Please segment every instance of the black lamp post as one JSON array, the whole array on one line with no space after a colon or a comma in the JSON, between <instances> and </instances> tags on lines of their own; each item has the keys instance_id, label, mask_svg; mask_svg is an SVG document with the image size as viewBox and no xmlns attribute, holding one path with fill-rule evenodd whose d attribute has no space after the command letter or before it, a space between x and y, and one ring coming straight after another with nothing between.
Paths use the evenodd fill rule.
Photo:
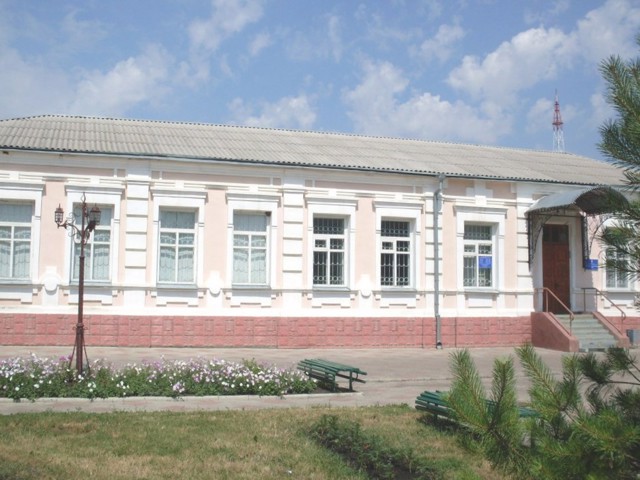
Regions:
<instances>
[{"instance_id":1,"label":"black lamp post","mask_svg":"<svg viewBox=\"0 0 640 480\"><path fill-rule=\"evenodd\" d=\"M80 229L75 223L76 219L72 211L65 220L63 208L59 205L55 212L55 222L59 228L62 227L69 231L69 236L77 238L80 244L79 270L78 293L78 312L76 328L76 337L73 351L70 360L70 364L73 360L74 352L76 357L76 368L79 375L83 372L83 355L85 352L83 314L84 278L84 248L90 237L91 233L99 223L101 213L98 207L94 205L90 212L87 207L85 194L83 193L82 198L81 211L81 225Z\"/></svg>"}]
</instances>

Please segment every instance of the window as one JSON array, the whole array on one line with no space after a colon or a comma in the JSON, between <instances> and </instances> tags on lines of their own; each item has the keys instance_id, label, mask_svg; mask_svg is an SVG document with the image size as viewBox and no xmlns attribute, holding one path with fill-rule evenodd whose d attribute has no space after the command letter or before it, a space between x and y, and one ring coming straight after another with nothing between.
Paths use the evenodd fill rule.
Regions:
<instances>
[{"instance_id":1,"label":"window","mask_svg":"<svg viewBox=\"0 0 640 480\"><path fill-rule=\"evenodd\" d=\"M489 225L481 225L464 223L464 232L463 283L465 287L492 287L493 283L492 275L493 269L493 250L492 227Z\"/></svg>"},{"instance_id":2,"label":"window","mask_svg":"<svg viewBox=\"0 0 640 480\"><path fill-rule=\"evenodd\" d=\"M29 278L30 271L31 243L31 223L33 212L33 206L30 204L8 204L0 203L0 278L19 279L25 279Z\"/></svg>"},{"instance_id":3,"label":"window","mask_svg":"<svg viewBox=\"0 0 640 480\"><path fill-rule=\"evenodd\" d=\"M267 233L269 217L264 213L233 213L233 284L267 284L267 252L268 248Z\"/></svg>"},{"instance_id":4,"label":"window","mask_svg":"<svg viewBox=\"0 0 640 480\"><path fill-rule=\"evenodd\" d=\"M179 283L194 283L196 215L194 211L181 211L161 210L159 215L160 247L158 278L160 282Z\"/></svg>"},{"instance_id":5,"label":"window","mask_svg":"<svg viewBox=\"0 0 640 480\"><path fill-rule=\"evenodd\" d=\"M345 224L345 220L341 218L314 217L313 222L313 239L314 243L313 256L313 284L319 286L328 286L345 285L345 247L346 241Z\"/></svg>"},{"instance_id":6,"label":"window","mask_svg":"<svg viewBox=\"0 0 640 480\"><path fill-rule=\"evenodd\" d=\"M393 286L400 287L409 286L411 282L411 246L410 221L381 220L381 256L380 260L381 278L381 286Z\"/></svg>"},{"instance_id":7,"label":"window","mask_svg":"<svg viewBox=\"0 0 640 480\"><path fill-rule=\"evenodd\" d=\"M622 269L610 268L606 268L606 288L628 288L629 284L629 274ZM628 260L628 256L626 254L619 252L614 249L607 249L607 260L623 264Z\"/></svg>"},{"instance_id":8,"label":"window","mask_svg":"<svg viewBox=\"0 0 640 480\"><path fill-rule=\"evenodd\" d=\"M113 217L113 208L109 206L99 206L101 214L100 223L94 230L90 239L84 247L85 261L85 270L84 275L85 281L108 281L110 277L111 235L111 221ZM73 278L76 282L79 278L79 258L81 250L80 242L74 241L74 255ZM74 217L81 220L82 211L80 205L74 205ZM81 228L81 222L77 225Z\"/></svg>"}]
</instances>

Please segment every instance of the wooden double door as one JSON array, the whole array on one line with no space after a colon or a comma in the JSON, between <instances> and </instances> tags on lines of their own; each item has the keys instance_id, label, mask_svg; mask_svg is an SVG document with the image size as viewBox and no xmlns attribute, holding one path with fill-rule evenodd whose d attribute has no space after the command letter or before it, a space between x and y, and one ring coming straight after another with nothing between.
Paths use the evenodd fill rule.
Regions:
<instances>
[{"instance_id":1,"label":"wooden double door","mask_svg":"<svg viewBox=\"0 0 640 480\"><path fill-rule=\"evenodd\" d=\"M564 305L571 308L570 287L570 260L569 237L569 229L567 225L555 225L551 224L543 226L543 286L552 291ZM553 313L568 313L557 300L551 296L544 295L545 301L544 309Z\"/></svg>"}]
</instances>

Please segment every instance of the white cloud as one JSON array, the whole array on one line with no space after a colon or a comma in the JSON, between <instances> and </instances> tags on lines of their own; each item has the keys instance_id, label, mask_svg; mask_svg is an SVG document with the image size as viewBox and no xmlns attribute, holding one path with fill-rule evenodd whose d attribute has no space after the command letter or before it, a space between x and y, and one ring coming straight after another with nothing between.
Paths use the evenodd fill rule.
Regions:
<instances>
[{"instance_id":1,"label":"white cloud","mask_svg":"<svg viewBox=\"0 0 640 480\"><path fill-rule=\"evenodd\" d=\"M78 18L78 11L74 10L63 17L60 27L60 31L64 36L64 47L67 51L84 50L86 51L99 41L105 38L107 34L106 28L98 21L83 20ZM59 50L60 46L58 43L57 47Z\"/></svg>"},{"instance_id":2,"label":"white cloud","mask_svg":"<svg viewBox=\"0 0 640 480\"><path fill-rule=\"evenodd\" d=\"M525 9L524 19L527 24L534 24L543 23L550 18L552 19L567 11L571 5L571 0L551 0L549 6L541 6L542 10L536 11L530 10L529 8ZM535 3L533 7L537 6Z\"/></svg>"},{"instance_id":3,"label":"white cloud","mask_svg":"<svg viewBox=\"0 0 640 480\"><path fill-rule=\"evenodd\" d=\"M262 0L212 0L212 12L209 18L202 20L196 20L191 23L188 30L192 47L197 50L203 50L210 53L217 50L221 42L230 36L239 33L248 25L260 19L263 13Z\"/></svg>"},{"instance_id":4,"label":"white cloud","mask_svg":"<svg viewBox=\"0 0 640 480\"><path fill-rule=\"evenodd\" d=\"M499 106L488 102L475 108L460 101L450 102L428 92L414 94L402 103L397 98L406 91L409 84L408 80L398 68L387 62L377 64L370 62L364 65L364 73L362 82L354 88L344 92L343 99L348 108L348 114L354 122L356 130L362 133L373 135L389 135L437 140L494 143L502 135L508 132L510 123Z\"/></svg>"},{"instance_id":5,"label":"white cloud","mask_svg":"<svg viewBox=\"0 0 640 480\"><path fill-rule=\"evenodd\" d=\"M637 48L633 40L640 26L640 7L629 0L608 0L604 5L587 13L583 19L578 21L575 29L567 33L555 28L548 28L541 27L527 30L502 43L497 49L481 59L475 56L467 56L463 59L462 64L451 72L448 78L448 83L455 88L469 94L474 98L501 102L507 106L515 101L518 94L543 81L556 78L561 71L572 68L579 61L586 61L591 68L611 54L618 54L624 57L634 55ZM563 2L556 2L555 8L561 10L567 7Z\"/></svg>"},{"instance_id":6,"label":"white cloud","mask_svg":"<svg viewBox=\"0 0 640 480\"><path fill-rule=\"evenodd\" d=\"M640 28L640 6L637 1L632 2L627 0L609 0L601 7L588 12L584 19L579 21L575 35L579 50L588 61L598 63L611 55L620 55L623 59L637 54L637 47L634 41L635 36Z\"/></svg>"},{"instance_id":7,"label":"white cloud","mask_svg":"<svg viewBox=\"0 0 640 480\"><path fill-rule=\"evenodd\" d=\"M589 118L592 128L598 128L603 125L605 121L616 118L616 112L608 102L603 93L599 92L590 96L590 104L592 108L592 112Z\"/></svg>"},{"instance_id":8,"label":"white cloud","mask_svg":"<svg viewBox=\"0 0 640 480\"><path fill-rule=\"evenodd\" d=\"M259 105L260 114L254 115L254 107L245 103L242 99L238 98L234 99L228 106L234 118L235 122L243 125L276 128L307 129L311 129L316 119L316 115L310 103L310 99L305 95L301 95L294 97L285 97L273 103L264 102Z\"/></svg>"},{"instance_id":9,"label":"white cloud","mask_svg":"<svg viewBox=\"0 0 640 480\"><path fill-rule=\"evenodd\" d=\"M263 50L268 47L273 43L269 34L263 32L256 35L249 45L249 51L251 56L255 56L259 54Z\"/></svg>"},{"instance_id":10,"label":"white cloud","mask_svg":"<svg viewBox=\"0 0 640 480\"><path fill-rule=\"evenodd\" d=\"M532 106L527 113L526 117L527 121L526 130L531 133L543 130L551 131L551 125L553 118L554 102L548 98L540 98Z\"/></svg>"},{"instance_id":11,"label":"white cloud","mask_svg":"<svg viewBox=\"0 0 640 480\"><path fill-rule=\"evenodd\" d=\"M352 108L350 115L355 121L358 127L362 132L367 122L367 116L371 115L368 120L374 120L377 124L377 120L395 109L396 105L395 95L405 91L410 81L405 78L400 70L390 63L386 62L377 63L367 62L363 66L364 72L363 81L353 89L344 93L345 103Z\"/></svg>"},{"instance_id":12,"label":"white cloud","mask_svg":"<svg viewBox=\"0 0 640 480\"><path fill-rule=\"evenodd\" d=\"M328 33L331 51L335 61L340 61L342 54L343 49L342 42L340 34L340 18L334 15L329 17L328 24Z\"/></svg>"},{"instance_id":13,"label":"white cloud","mask_svg":"<svg viewBox=\"0 0 640 480\"><path fill-rule=\"evenodd\" d=\"M18 42L19 37L16 32L6 42L0 42L0 103L3 117L43 114L122 115L132 108L142 103L156 102L164 94L171 81L169 72L172 62L169 56L162 48L151 46L137 56L118 62L110 71L94 70L85 70L68 66L68 57L86 50L106 34L98 22L78 20L76 12L72 12L64 17L50 28L59 32L59 41L53 43L56 47L45 53L40 50L35 54L28 55L28 49L19 50L9 46L8 41Z\"/></svg>"},{"instance_id":14,"label":"white cloud","mask_svg":"<svg viewBox=\"0 0 640 480\"><path fill-rule=\"evenodd\" d=\"M436 35L432 38L425 40L420 47L421 56L428 61L436 57L441 62L446 60L450 57L457 42L464 38L465 34L464 30L457 24L450 25L444 24L438 28Z\"/></svg>"},{"instance_id":15,"label":"white cloud","mask_svg":"<svg viewBox=\"0 0 640 480\"><path fill-rule=\"evenodd\" d=\"M210 60L211 54L217 51L224 40L243 31L247 26L258 21L263 15L263 0L211 0L212 10L211 15L205 19L198 19L191 22L188 28L190 47L189 58L181 63L179 74L177 78L178 82L193 87L209 79L211 65ZM256 41L256 38L249 46L249 50L258 53L259 49L264 48L264 37Z\"/></svg>"},{"instance_id":16,"label":"white cloud","mask_svg":"<svg viewBox=\"0 0 640 480\"><path fill-rule=\"evenodd\" d=\"M3 118L50 113L65 113L73 94L72 89L65 71L53 69L36 61L30 61L21 56L19 52L0 44L0 102Z\"/></svg>"},{"instance_id":17,"label":"white cloud","mask_svg":"<svg viewBox=\"0 0 640 480\"><path fill-rule=\"evenodd\" d=\"M331 58L336 62L341 61L344 50L342 35L342 20L339 16L333 15L328 15L325 22L320 23L312 28L304 31L300 30L289 33L285 46L288 56L295 60L306 61Z\"/></svg>"},{"instance_id":18,"label":"white cloud","mask_svg":"<svg viewBox=\"0 0 640 480\"><path fill-rule=\"evenodd\" d=\"M75 99L70 108L71 113L87 115L96 115L117 116L122 115L132 107L142 103L158 101L167 92L170 79L169 71L172 61L169 55L161 48L153 46L147 49L143 54L118 62L113 69L105 73L98 71L88 72L78 85Z\"/></svg>"},{"instance_id":19,"label":"white cloud","mask_svg":"<svg viewBox=\"0 0 640 480\"><path fill-rule=\"evenodd\" d=\"M481 60L474 56L465 56L462 64L451 72L448 78L448 83L455 88L465 92L477 99L487 99L507 106L516 101L517 94L543 80L555 78L560 65L564 65L570 57L567 47L568 36L556 29L535 28L519 33L509 41L503 43L494 51Z\"/></svg>"}]
</instances>

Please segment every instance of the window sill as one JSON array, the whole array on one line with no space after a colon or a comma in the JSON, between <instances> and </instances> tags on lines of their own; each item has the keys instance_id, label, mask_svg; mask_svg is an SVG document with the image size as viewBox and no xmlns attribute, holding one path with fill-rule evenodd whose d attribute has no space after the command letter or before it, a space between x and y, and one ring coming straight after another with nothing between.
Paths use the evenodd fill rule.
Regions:
<instances>
[{"instance_id":1,"label":"window sill","mask_svg":"<svg viewBox=\"0 0 640 480\"><path fill-rule=\"evenodd\" d=\"M156 285L156 289L161 290L193 290L198 288L196 284L192 283L188 284L166 283L159 283Z\"/></svg>"},{"instance_id":2,"label":"window sill","mask_svg":"<svg viewBox=\"0 0 640 480\"><path fill-rule=\"evenodd\" d=\"M270 285L262 284L264 285L258 284L250 284L252 285L246 284L233 284L231 288L233 290L271 290L271 289Z\"/></svg>"},{"instance_id":3,"label":"window sill","mask_svg":"<svg viewBox=\"0 0 640 480\"><path fill-rule=\"evenodd\" d=\"M324 292L350 292L351 290L348 286L342 285L331 286L325 285L314 285L312 288L313 291Z\"/></svg>"},{"instance_id":4,"label":"window sill","mask_svg":"<svg viewBox=\"0 0 640 480\"><path fill-rule=\"evenodd\" d=\"M479 294L497 294L500 292L496 289L491 288L475 287L464 287L464 292L466 293Z\"/></svg>"},{"instance_id":5,"label":"window sill","mask_svg":"<svg viewBox=\"0 0 640 480\"><path fill-rule=\"evenodd\" d=\"M84 284L84 288L98 287L99 288L107 287L110 288L113 286L111 282L91 282L85 281ZM77 288L79 287L79 283L77 281L73 281L67 286Z\"/></svg>"},{"instance_id":6,"label":"window sill","mask_svg":"<svg viewBox=\"0 0 640 480\"><path fill-rule=\"evenodd\" d=\"M33 285L30 279L17 279L3 278L1 279L0 280L0 285L22 286L27 286L31 287Z\"/></svg>"},{"instance_id":7,"label":"window sill","mask_svg":"<svg viewBox=\"0 0 640 480\"><path fill-rule=\"evenodd\" d=\"M418 293L418 291L415 287L409 286L405 287L382 287L380 288L380 292L385 293L397 293L395 292L402 293Z\"/></svg>"}]
</instances>

